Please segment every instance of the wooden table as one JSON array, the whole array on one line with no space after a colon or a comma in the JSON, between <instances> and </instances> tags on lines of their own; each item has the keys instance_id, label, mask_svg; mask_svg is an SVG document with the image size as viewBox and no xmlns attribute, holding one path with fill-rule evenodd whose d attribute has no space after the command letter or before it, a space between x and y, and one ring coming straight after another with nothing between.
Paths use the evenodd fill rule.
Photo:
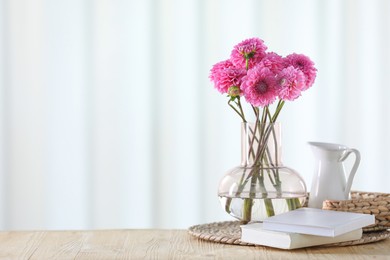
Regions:
<instances>
[{"instance_id":1,"label":"wooden table","mask_svg":"<svg viewBox=\"0 0 390 260\"><path fill-rule=\"evenodd\" d=\"M0 259L342 259L390 259L390 239L370 244L356 246L325 248L310 248L287 251L264 247L240 246L221 244L199 240L189 235L186 230L101 230L97 231L26 231L0 232Z\"/></svg>"}]
</instances>

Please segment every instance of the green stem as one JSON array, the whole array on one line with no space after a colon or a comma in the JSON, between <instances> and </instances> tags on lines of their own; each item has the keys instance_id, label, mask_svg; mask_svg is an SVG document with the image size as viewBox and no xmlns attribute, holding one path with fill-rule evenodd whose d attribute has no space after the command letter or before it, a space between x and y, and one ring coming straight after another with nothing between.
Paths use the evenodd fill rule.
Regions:
<instances>
[{"instance_id":1,"label":"green stem","mask_svg":"<svg viewBox=\"0 0 390 260\"><path fill-rule=\"evenodd\" d=\"M264 203L266 211L268 217L273 216L275 215L272 199L266 198L265 200L264 198Z\"/></svg>"},{"instance_id":2,"label":"green stem","mask_svg":"<svg viewBox=\"0 0 390 260\"><path fill-rule=\"evenodd\" d=\"M271 121L274 122L276 122L276 120L278 117L285 103L285 101L283 100L279 100L278 104L277 105L276 110L273 116Z\"/></svg>"},{"instance_id":3,"label":"green stem","mask_svg":"<svg viewBox=\"0 0 390 260\"><path fill-rule=\"evenodd\" d=\"M245 224L251 221L252 213L253 199L251 198L245 198L244 201L243 208L242 223Z\"/></svg>"},{"instance_id":4,"label":"green stem","mask_svg":"<svg viewBox=\"0 0 390 260\"><path fill-rule=\"evenodd\" d=\"M232 201L232 197L226 197L225 210L229 215L231 212L230 206Z\"/></svg>"},{"instance_id":5,"label":"green stem","mask_svg":"<svg viewBox=\"0 0 390 260\"><path fill-rule=\"evenodd\" d=\"M245 118L245 117L242 107L239 95L237 98L237 101L238 99L237 103L241 113L244 124L245 123L247 122Z\"/></svg>"},{"instance_id":6,"label":"green stem","mask_svg":"<svg viewBox=\"0 0 390 260\"><path fill-rule=\"evenodd\" d=\"M267 190L265 189L264 180L264 173L260 174L259 179L258 177L260 187L264 188L263 189L262 194L262 196L264 203L267 216L267 217L274 216L275 214L273 205L272 200L273 199L267 198L268 194Z\"/></svg>"},{"instance_id":7,"label":"green stem","mask_svg":"<svg viewBox=\"0 0 390 260\"><path fill-rule=\"evenodd\" d=\"M242 118L243 122L246 122L244 115L239 112L231 103L232 99L229 99L228 104L238 115Z\"/></svg>"},{"instance_id":8,"label":"green stem","mask_svg":"<svg viewBox=\"0 0 390 260\"><path fill-rule=\"evenodd\" d=\"M275 171L273 172L274 174L275 183L274 186L277 192L277 197L282 196L282 191L280 178L279 173L279 163L278 159L279 159L277 138L276 137L274 126L272 126L272 138L274 143L275 151L275 160L274 165Z\"/></svg>"},{"instance_id":9,"label":"green stem","mask_svg":"<svg viewBox=\"0 0 390 260\"><path fill-rule=\"evenodd\" d=\"M247 223L247 222L251 221L252 217L252 212L253 200L257 197L256 184L257 181L261 174L258 167L254 166L250 174L251 178L250 187L249 193L247 198L244 199L243 212L242 211L243 218L242 220ZM264 184L261 186L259 187L264 187Z\"/></svg>"},{"instance_id":10,"label":"green stem","mask_svg":"<svg viewBox=\"0 0 390 260\"><path fill-rule=\"evenodd\" d=\"M294 210L298 208L302 207L301 202L300 204L299 198L287 198L286 200L289 211Z\"/></svg>"},{"instance_id":11,"label":"green stem","mask_svg":"<svg viewBox=\"0 0 390 260\"><path fill-rule=\"evenodd\" d=\"M248 126L249 130L250 130L252 135L251 134L250 146L248 152L249 156L249 158L251 154L253 156L253 160L255 160L254 146L255 141L257 141L257 144L260 145L260 141L256 136L257 129L259 125L257 122L258 122L259 118L259 113L258 108L252 106L253 109L255 114L256 114L256 118L255 125L254 129L252 130L250 126Z\"/></svg>"}]
</instances>

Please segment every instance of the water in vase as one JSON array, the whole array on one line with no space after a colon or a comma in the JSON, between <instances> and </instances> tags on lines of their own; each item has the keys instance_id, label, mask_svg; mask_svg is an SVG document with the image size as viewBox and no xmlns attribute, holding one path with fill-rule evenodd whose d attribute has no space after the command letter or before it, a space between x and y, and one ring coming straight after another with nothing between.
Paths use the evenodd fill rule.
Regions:
<instances>
[{"instance_id":1,"label":"water in vase","mask_svg":"<svg viewBox=\"0 0 390 260\"><path fill-rule=\"evenodd\" d=\"M268 196L268 198L263 198L260 196L250 199L251 207L250 213L251 215L249 219L252 221L261 221L268 217L290 211L290 210L302 207L303 203L304 203L306 199L305 195L300 197L293 194L283 194L284 196L278 198L274 196ZM243 194L239 197L232 197L220 195L219 199L222 206L230 215L240 220L245 219L245 212L244 208L245 200L248 200L248 196L243 196Z\"/></svg>"}]
</instances>

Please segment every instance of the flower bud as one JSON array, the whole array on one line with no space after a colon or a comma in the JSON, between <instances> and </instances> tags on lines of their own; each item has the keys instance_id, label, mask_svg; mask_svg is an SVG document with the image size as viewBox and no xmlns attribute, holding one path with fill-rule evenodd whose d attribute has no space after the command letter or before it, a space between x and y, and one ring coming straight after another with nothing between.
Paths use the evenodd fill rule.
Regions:
<instances>
[{"instance_id":1,"label":"flower bud","mask_svg":"<svg viewBox=\"0 0 390 260\"><path fill-rule=\"evenodd\" d=\"M232 97L236 97L240 96L240 88L236 86L231 86L228 90L228 95Z\"/></svg>"}]
</instances>

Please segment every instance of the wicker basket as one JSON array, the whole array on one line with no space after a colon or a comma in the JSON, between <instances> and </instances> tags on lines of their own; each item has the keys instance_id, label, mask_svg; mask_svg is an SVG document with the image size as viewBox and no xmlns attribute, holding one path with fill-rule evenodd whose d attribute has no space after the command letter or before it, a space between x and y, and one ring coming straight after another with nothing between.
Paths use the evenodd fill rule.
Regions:
<instances>
[{"instance_id":1,"label":"wicker basket","mask_svg":"<svg viewBox=\"0 0 390 260\"><path fill-rule=\"evenodd\" d=\"M375 215L376 223L373 225L363 228L364 231L368 231L383 230L390 229L390 194L382 193L367 192L355 191L351 191L351 200L325 200L323 203L323 209L329 210L342 211L370 214Z\"/></svg>"}]
</instances>

